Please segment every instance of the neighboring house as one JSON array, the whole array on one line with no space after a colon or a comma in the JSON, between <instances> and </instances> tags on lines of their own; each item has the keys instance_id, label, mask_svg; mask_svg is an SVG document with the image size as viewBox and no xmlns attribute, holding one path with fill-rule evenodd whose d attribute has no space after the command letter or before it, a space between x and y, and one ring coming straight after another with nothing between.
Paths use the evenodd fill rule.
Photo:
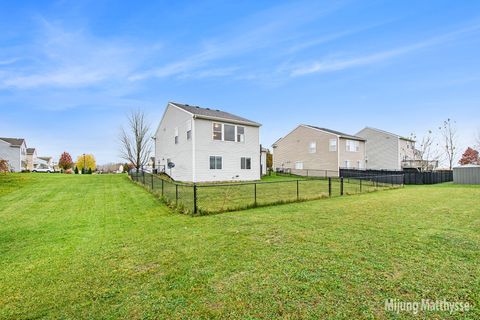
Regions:
<instances>
[{"instance_id":1,"label":"neighboring house","mask_svg":"<svg viewBox=\"0 0 480 320\"><path fill-rule=\"evenodd\" d=\"M28 170L32 171L34 168L35 163L36 165L37 159L37 153L35 148L28 148L26 149L27 159L27 170Z\"/></svg>"},{"instance_id":2,"label":"neighboring house","mask_svg":"<svg viewBox=\"0 0 480 320\"><path fill-rule=\"evenodd\" d=\"M170 102L167 106L164 114L155 135L155 157L158 169L167 173L174 179L179 181L196 182L231 181L246 181L257 180L261 178L259 131L261 124L223 111Z\"/></svg>"},{"instance_id":3,"label":"neighboring house","mask_svg":"<svg viewBox=\"0 0 480 320\"><path fill-rule=\"evenodd\" d=\"M27 169L27 148L25 140L21 138L4 138L0 137L0 159L8 161L9 166L11 170L15 172L19 172Z\"/></svg>"},{"instance_id":4,"label":"neighboring house","mask_svg":"<svg viewBox=\"0 0 480 320\"><path fill-rule=\"evenodd\" d=\"M356 134L358 136L366 139L366 147L367 163L366 168L376 170L401 170L409 168L417 168L421 163L420 159L418 159L418 154L415 148L415 141L411 139L392 133L382 130L370 127L366 127Z\"/></svg>"},{"instance_id":5,"label":"neighboring house","mask_svg":"<svg viewBox=\"0 0 480 320\"><path fill-rule=\"evenodd\" d=\"M34 169L32 170L51 170L56 171L55 167L54 166L53 159L52 157L44 156L38 156L34 164Z\"/></svg>"},{"instance_id":6,"label":"neighboring house","mask_svg":"<svg viewBox=\"0 0 480 320\"><path fill-rule=\"evenodd\" d=\"M54 167L53 158L50 156L40 156L36 158L42 162L40 163L46 164L48 167L52 168Z\"/></svg>"},{"instance_id":7,"label":"neighboring house","mask_svg":"<svg viewBox=\"0 0 480 320\"><path fill-rule=\"evenodd\" d=\"M283 138L274 143L273 148L273 155L274 169L307 170L327 170L339 173L338 172L340 168L348 168L365 169L365 139L355 136L324 128L308 125L300 125Z\"/></svg>"},{"instance_id":8,"label":"neighboring house","mask_svg":"<svg viewBox=\"0 0 480 320\"><path fill-rule=\"evenodd\" d=\"M267 175L268 171L267 162L267 156L269 151L268 149L261 146L260 152L261 154L260 158L261 170L261 175L263 176Z\"/></svg>"}]
</instances>

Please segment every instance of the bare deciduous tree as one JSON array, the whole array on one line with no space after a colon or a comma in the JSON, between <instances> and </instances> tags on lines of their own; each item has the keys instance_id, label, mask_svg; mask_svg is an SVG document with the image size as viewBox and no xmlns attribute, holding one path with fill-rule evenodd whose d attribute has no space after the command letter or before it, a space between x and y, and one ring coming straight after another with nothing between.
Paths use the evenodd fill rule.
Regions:
<instances>
[{"instance_id":1,"label":"bare deciduous tree","mask_svg":"<svg viewBox=\"0 0 480 320\"><path fill-rule=\"evenodd\" d=\"M415 150L415 160L421 160L421 170L425 171L431 170L436 166L432 164L439 161L440 156L438 150L438 144L435 139L433 135L433 130L428 130L426 134L422 138L419 145ZM412 139L416 141L417 137L414 135L412 135Z\"/></svg>"},{"instance_id":2,"label":"bare deciduous tree","mask_svg":"<svg viewBox=\"0 0 480 320\"><path fill-rule=\"evenodd\" d=\"M441 134L442 142L442 148L444 152L446 159L448 162L450 170L452 170L455 159L458 153L458 141L457 133L456 122L451 120L452 119L447 119L439 129Z\"/></svg>"},{"instance_id":3,"label":"bare deciduous tree","mask_svg":"<svg viewBox=\"0 0 480 320\"><path fill-rule=\"evenodd\" d=\"M140 111L132 111L128 117L128 127L126 131L123 127L121 130L120 140L121 148L121 157L132 164L136 168L137 172L144 166L148 164L151 152L151 143L150 126L147 122L144 112Z\"/></svg>"}]
</instances>

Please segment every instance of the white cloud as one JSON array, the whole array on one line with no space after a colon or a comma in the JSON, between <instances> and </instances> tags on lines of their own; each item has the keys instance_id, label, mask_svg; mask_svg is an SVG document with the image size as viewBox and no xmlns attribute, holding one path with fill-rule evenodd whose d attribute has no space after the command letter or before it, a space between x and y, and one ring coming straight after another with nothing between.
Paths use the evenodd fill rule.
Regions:
<instances>
[{"instance_id":1,"label":"white cloud","mask_svg":"<svg viewBox=\"0 0 480 320\"><path fill-rule=\"evenodd\" d=\"M468 27L459 29L445 34L430 38L426 40L409 45L403 46L393 49L365 55L361 56L349 57L341 59L326 58L306 64L301 65L291 68L290 75L294 77L299 76L316 73L323 73L337 71L362 66L369 65L384 61L422 49L438 45L454 40L459 36L476 33L480 30L480 25L473 25Z\"/></svg>"},{"instance_id":2,"label":"white cloud","mask_svg":"<svg viewBox=\"0 0 480 320\"><path fill-rule=\"evenodd\" d=\"M25 46L24 51L26 52L25 63L20 66L3 71L0 75L0 88L7 88L28 89L45 86L58 87L83 87L97 84L107 81L116 81L125 79L136 69L146 56L156 51L159 46L140 46L124 40L98 39L83 31L66 31L61 26L53 24L45 20L41 20L41 31L39 37L31 44ZM5 60L11 62L16 60Z\"/></svg>"}]
</instances>

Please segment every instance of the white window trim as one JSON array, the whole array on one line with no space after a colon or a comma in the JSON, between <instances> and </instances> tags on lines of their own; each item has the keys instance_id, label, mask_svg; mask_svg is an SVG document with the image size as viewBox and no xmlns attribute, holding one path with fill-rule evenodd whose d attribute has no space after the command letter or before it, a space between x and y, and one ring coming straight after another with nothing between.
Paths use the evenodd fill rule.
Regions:
<instances>
[{"instance_id":1,"label":"white window trim","mask_svg":"<svg viewBox=\"0 0 480 320\"><path fill-rule=\"evenodd\" d=\"M241 157L241 164L240 169L243 170L252 170L252 158L250 157ZM242 160L245 159L245 168L242 168ZM250 161L250 168L248 168L247 163L247 159L251 160Z\"/></svg>"},{"instance_id":2,"label":"white window trim","mask_svg":"<svg viewBox=\"0 0 480 320\"><path fill-rule=\"evenodd\" d=\"M209 156L209 166L210 170L223 170L223 156L214 155L210 155L212 156ZM215 159L215 168L216 166L216 162L217 158L220 158L221 160L221 169L216 168L212 169L210 166L210 161L213 156Z\"/></svg>"},{"instance_id":3,"label":"white window trim","mask_svg":"<svg viewBox=\"0 0 480 320\"><path fill-rule=\"evenodd\" d=\"M212 122L212 140L215 141L231 143L246 143L246 126L242 125L238 125L230 123L226 123L215 121L216 122ZM233 126L235 128L234 139L233 141L227 140L225 140L225 125ZM214 125L217 124L221 125L221 129L222 139L220 140L214 139ZM244 129L243 137L243 141L238 141L238 127L243 127Z\"/></svg>"},{"instance_id":4,"label":"white window trim","mask_svg":"<svg viewBox=\"0 0 480 320\"><path fill-rule=\"evenodd\" d=\"M304 162L302 161L296 161L295 164L295 170L303 170L304 168ZM297 164L298 165L301 164L301 168L297 168Z\"/></svg>"},{"instance_id":5,"label":"white window trim","mask_svg":"<svg viewBox=\"0 0 480 320\"><path fill-rule=\"evenodd\" d=\"M337 138L333 138L335 139L329 139L329 152L337 152L338 148L338 142ZM335 142L333 146L332 143L332 142ZM334 149L331 148L334 147Z\"/></svg>"},{"instance_id":6,"label":"white window trim","mask_svg":"<svg viewBox=\"0 0 480 320\"><path fill-rule=\"evenodd\" d=\"M314 154L317 153L317 144L315 140L314 142L310 142L309 144L308 151L310 154Z\"/></svg>"}]
</instances>

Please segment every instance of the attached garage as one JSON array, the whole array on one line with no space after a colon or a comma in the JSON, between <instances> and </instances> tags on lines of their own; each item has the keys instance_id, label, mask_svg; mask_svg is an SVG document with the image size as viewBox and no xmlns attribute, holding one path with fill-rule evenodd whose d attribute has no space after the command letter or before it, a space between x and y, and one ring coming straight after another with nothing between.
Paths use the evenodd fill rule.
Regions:
<instances>
[{"instance_id":1,"label":"attached garage","mask_svg":"<svg viewBox=\"0 0 480 320\"><path fill-rule=\"evenodd\" d=\"M480 165L465 165L467 166L463 166L454 168L453 173L454 179L454 183L459 184L480 184Z\"/></svg>"}]
</instances>

